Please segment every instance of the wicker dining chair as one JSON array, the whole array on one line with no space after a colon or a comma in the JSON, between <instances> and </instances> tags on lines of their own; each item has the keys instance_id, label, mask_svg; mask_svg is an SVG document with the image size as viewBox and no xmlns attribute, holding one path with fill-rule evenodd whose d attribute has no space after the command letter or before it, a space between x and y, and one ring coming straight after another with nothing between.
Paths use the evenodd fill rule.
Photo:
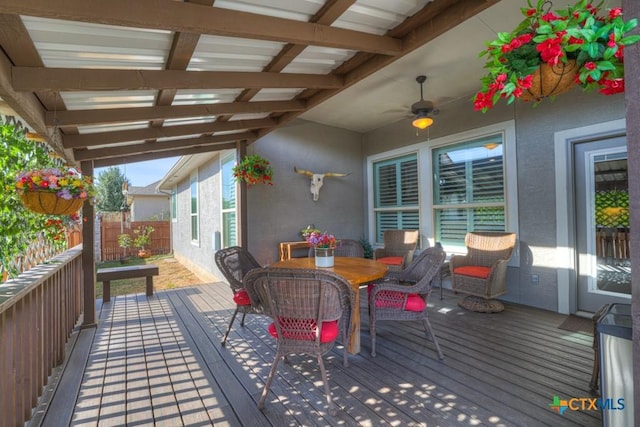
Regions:
<instances>
[{"instance_id":1,"label":"wicker dining chair","mask_svg":"<svg viewBox=\"0 0 640 427\"><path fill-rule=\"evenodd\" d=\"M430 247L419 254L406 269L400 272L391 271L380 281L368 286L369 321L371 344L371 356L376 357L376 322L384 320L410 321L421 320L423 324L427 338L431 338L435 346L440 360L444 357L430 323L428 317L427 301L432 289L432 281L438 274L446 256L445 252L439 247Z\"/></svg>"},{"instance_id":2,"label":"wicker dining chair","mask_svg":"<svg viewBox=\"0 0 640 427\"><path fill-rule=\"evenodd\" d=\"M508 232L468 232L465 237L465 242L467 249L467 255L453 255L449 261L451 282L453 291L470 295L459 302L460 306L471 311L484 312L499 312L504 310L504 305L495 298L506 293L506 280L507 264L513 252L516 241L516 234Z\"/></svg>"},{"instance_id":3,"label":"wicker dining chair","mask_svg":"<svg viewBox=\"0 0 640 427\"><path fill-rule=\"evenodd\" d=\"M345 279L335 273L310 269L293 269L265 268L251 271L245 278L244 285L254 305L262 307L263 313L275 320L268 326L269 333L277 339L277 348L275 358L258 404L259 409L263 407L280 360L291 354L305 354L316 356L324 384L329 411L333 416L337 411L331 399L331 393L323 360L323 355L330 351L339 335L345 347L343 351L343 364L348 365L346 346L348 342L353 300L351 287Z\"/></svg>"},{"instance_id":4,"label":"wicker dining chair","mask_svg":"<svg viewBox=\"0 0 640 427\"><path fill-rule=\"evenodd\" d=\"M251 270L260 266L257 260L244 248L238 246L234 246L219 250L215 254L215 261L218 268L228 282L233 293L233 299L236 304L236 308L232 316L227 329L222 340L221 345L224 347L233 324L238 313L242 311L241 326L244 326L244 323L246 314L257 313L256 309L251 304L250 299L242 284L244 276Z\"/></svg>"},{"instance_id":5,"label":"wicker dining chair","mask_svg":"<svg viewBox=\"0 0 640 427\"><path fill-rule=\"evenodd\" d=\"M388 265L390 271L399 271L405 268L412 262L413 256L416 249L419 237L419 230L385 230L383 233L383 248L374 249L374 259Z\"/></svg>"},{"instance_id":6,"label":"wicker dining chair","mask_svg":"<svg viewBox=\"0 0 640 427\"><path fill-rule=\"evenodd\" d=\"M364 248L360 242L352 239L340 239L334 251L334 256L339 257L355 257L364 258ZM313 247L310 247L308 254L309 257L315 257L315 252Z\"/></svg>"}]
</instances>

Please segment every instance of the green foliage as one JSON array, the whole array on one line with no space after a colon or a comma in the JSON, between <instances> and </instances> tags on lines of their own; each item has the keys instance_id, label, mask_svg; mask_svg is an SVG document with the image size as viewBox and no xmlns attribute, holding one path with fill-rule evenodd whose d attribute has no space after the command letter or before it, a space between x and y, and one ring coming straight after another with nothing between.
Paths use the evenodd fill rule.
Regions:
<instances>
[{"instance_id":1,"label":"green foliage","mask_svg":"<svg viewBox=\"0 0 640 427\"><path fill-rule=\"evenodd\" d=\"M120 234L117 239L118 243L119 246L125 249L130 248L132 245L133 241L130 235L128 234Z\"/></svg>"},{"instance_id":2,"label":"green foliage","mask_svg":"<svg viewBox=\"0 0 640 427\"><path fill-rule=\"evenodd\" d=\"M117 212L121 211L126 201L125 197L122 193L123 183L127 182L127 186L129 183L124 174L116 167L110 167L98 175L96 184L97 196L97 210L103 212Z\"/></svg>"},{"instance_id":3,"label":"green foliage","mask_svg":"<svg viewBox=\"0 0 640 427\"><path fill-rule=\"evenodd\" d=\"M374 251L372 246L367 238L363 236L359 240L364 249L364 258L370 259L374 259L373 258Z\"/></svg>"},{"instance_id":4,"label":"green foliage","mask_svg":"<svg viewBox=\"0 0 640 427\"><path fill-rule=\"evenodd\" d=\"M598 191L595 195L595 210L596 222L599 227L611 227L609 228L623 227L627 228L630 227L629 198L629 191L621 190L608 190L606 191Z\"/></svg>"},{"instance_id":5,"label":"green foliage","mask_svg":"<svg viewBox=\"0 0 640 427\"><path fill-rule=\"evenodd\" d=\"M134 246L139 248L144 251L146 246L150 246L151 242L151 234L155 231L153 227L149 226L142 226L138 227L133 231L136 236L134 240Z\"/></svg>"},{"instance_id":6,"label":"green foliage","mask_svg":"<svg viewBox=\"0 0 640 427\"><path fill-rule=\"evenodd\" d=\"M62 160L52 158L50 149L44 144L26 140L24 130L16 130L13 125L7 124L0 120L0 182L0 215L0 268L6 268L11 278L19 272L11 270L10 263L18 256L24 253L29 243L35 240L39 232L47 231L47 221L56 217L34 213L28 210L23 206L15 189L15 178L21 172L27 170L62 166ZM59 240L52 243L59 245L65 245L64 241Z\"/></svg>"}]
</instances>

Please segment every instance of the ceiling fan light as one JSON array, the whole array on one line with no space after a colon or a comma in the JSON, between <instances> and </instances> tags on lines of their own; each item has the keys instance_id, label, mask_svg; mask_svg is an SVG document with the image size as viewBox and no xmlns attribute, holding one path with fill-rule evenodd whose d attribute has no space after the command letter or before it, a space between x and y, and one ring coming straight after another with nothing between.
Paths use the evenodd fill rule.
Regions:
<instances>
[{"instance_id":1,"label":"ceiling fan light","mask_svg":"<svg viewBox=\"0 0 640 427\"><path fill-rule=\"evenodd\" d=\"M434 121L433 120L433 119L423 114L418 114L412 123L413 126L419 129L424 129L432 125Z\"/></svg>"}]
</instances>

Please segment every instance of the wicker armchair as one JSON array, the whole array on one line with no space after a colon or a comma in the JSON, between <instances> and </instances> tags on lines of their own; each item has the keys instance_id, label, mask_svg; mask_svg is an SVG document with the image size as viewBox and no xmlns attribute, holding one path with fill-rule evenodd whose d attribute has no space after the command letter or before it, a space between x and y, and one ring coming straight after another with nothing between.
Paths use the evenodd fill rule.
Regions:
<instances>
[{"instance_id":1,"label":"wicker armchair","mask_svg":"<svg viewBox=\"0 0 640 427\"><path fill-rule=\"evenodd\" d=\"M506 293L506 278L507 264L515 247L516 237L515 233L503 232L468 232L465 238L465 243L468 251L466 256L458 255L452 256L449 264L451 276L452 290L470 295L458 303L461 307L474 311L485 312L499 312L504 310L503 303L493 299Z\"/></svg>"},{"instance_id":2,"label":"wicker armchair","mask_svg":"<svg viewBox=\"0 0 640 427\"><path fill-rule=\"evenodd\" d=\"M374 259L389 265L389 270L394 271L399 271L403 269L411 263L419 238L419 230L386 230L383 234L384 247L374 250Z\"/></svg>"},{"instance_id":3,"label":"wicker armchair","mask_svg":"<svg viewBox=\"0 0 640 427\"><path fill-rule=\"evenodd\" d=\"M361 243L355 240L351 239L340 239L337 246L334 251L334 256L341 257L355 257L364 258L364 248ZM310 247L308 254L309 257L315 257L315 251L313 247Z\"/></svg>"},{"instance_id":4,"label":"wicker armchair","mask_svg":"<svg viewBox=\"0 0 640 427\"><path fill-rule=\"evenodd\" d=\"M369 322L371 342L371 356L376 357L376 322L382 320L414 321L422 320L427 338L431 338L436 348L439 358L443 360L443 355L428 318L427 301L432 289L432 281L438 274L446 256L445 252L441 248L433 247L425 250L418 255L406 269L400 272L389 272L382 281L374 283L368 287Z\"/></svg>"},{"instance_id":5,"label":"wicker armchair","mask_svg":"<svg viewBox=\"0 0 640 427\"><path fill-rule=\"evenodd\" d=\"M251 304L250 299L243 286L242 281L245 275L251 270L260 266L256 259L246 250L238 246L231 247L219 250L215 254L215 261L218 268L228 282L234 294L233 299L237 305L221 343L224 347L234 321L238 313L242 312L241 326L244 326L245 317L247 313L255 313L257 312Z\"/></svg>"},{"instance_id":6,"label":"wicker armchair","mask_svg":"<svg viewBox=\"0 0 640 427\"><path fill-rule=\"evenodd\" d=\"M253 270L245 277L244 285L254 305L262 307L263 312L275 321L269 325L269 333L277 339L276 355L260 399L258 403L259 409L263 407L280 360L291 354L309 354L317 357L324 385L330 413L335 415L336 409L332 402L329 384L322 356L330 351L341 332L345 346L349 338L349 328L352 310L352 291L348 282L340 276L331 272L312 269L288 269L266 268ZM346 347L343 352L343 364L348 365Z\"/></svg>"}]
</instances>

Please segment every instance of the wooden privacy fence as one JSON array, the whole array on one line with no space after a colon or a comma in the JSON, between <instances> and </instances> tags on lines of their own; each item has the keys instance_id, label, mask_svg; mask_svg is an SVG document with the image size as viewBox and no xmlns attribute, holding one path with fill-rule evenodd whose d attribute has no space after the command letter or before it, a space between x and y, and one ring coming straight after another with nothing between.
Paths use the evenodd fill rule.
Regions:
<instances>
[{"instance_id":1,"label":"wooden privacy fence","mask_svg":"<svg viewBox=\"0 0 640 427\"><path fill-rule=\"evenodd\" d=\"M100 227L100 235L101 261L118 260L125 256L125 250L118 245L118 236L123 233L131 235L132 241L137 235L132 231L139 227L150 226L155 229L151 236L151 247L146 249L151 249L153 255L167 254L171 252L170 225L170 221L134 221L136 222L125 223L124 228L122 223L118 222L101 222ZM137 248L133 247L128 250L127 255L131 256L137 254Z\"/></svg>"},{"instance_id":2,"label":"wooden privacy fence","mask_svg":"<svg viewBox=\"0 0 640 427\"><path fill-rule=\"evenodd\" d=\"M42 393L54 368L64 362L65 352L65 345L80 317L83 307L81 245L53 258L50 263L35 267L0 286L0 426L20 426L32 417L32 409L37 406L39 397Z\"/></svg>"},{"instance_id":3,"label":"wooden privacy fence","mask_svg":"<svg viewBox=\"0 0 640 427\"><path fill-rule=\"evenodd\" d=\"M626 259L630 258L630 229L598 229L596 233L596 253L598 257L608 257L616 259Z\"/></svg>"}]
</instances>

